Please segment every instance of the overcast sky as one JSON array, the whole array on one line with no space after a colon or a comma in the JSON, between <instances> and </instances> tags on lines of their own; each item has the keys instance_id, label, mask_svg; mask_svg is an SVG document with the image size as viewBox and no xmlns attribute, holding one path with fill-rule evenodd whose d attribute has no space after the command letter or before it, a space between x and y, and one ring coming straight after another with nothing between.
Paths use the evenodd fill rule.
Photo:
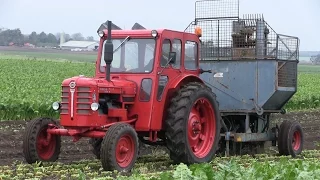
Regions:
<instances>
[{"instance_id":1,"label":"overcast sky","mask_svg":"<svg viewBox=\"0 0 320 180\"><path fill-rule=\"evenodd\" d=\"M115 1L101 0L55 0L51 1L37 0L0 0L0 26L11 29L16 28L20 28L23 34L28 34L34 31L39 32L43 31L47 33L51 32L55 34L63 31L70 34L80 32L86 37L93 36L97 39L96 31L100 24L109 19L122 28L130 29L136 21L148 28L167 28L177 30L184 30L194 18L194 1L188 0L164 0L160 1L142 0L119 0ZM300 50L320 50L320 0L240 0L240 14L257 13L263 13L265 19L277 33L300 37Z\"/></svg>"}]
</instances>

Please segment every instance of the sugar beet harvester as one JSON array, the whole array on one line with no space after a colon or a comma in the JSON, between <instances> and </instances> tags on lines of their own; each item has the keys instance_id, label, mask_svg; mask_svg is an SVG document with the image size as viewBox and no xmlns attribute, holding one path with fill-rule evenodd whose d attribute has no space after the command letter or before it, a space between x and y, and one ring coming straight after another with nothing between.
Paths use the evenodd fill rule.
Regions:
<instances>
[{"instance_id":1,"label":"sugar beet harvester","mask_svg":"<svg viewBox=\"0 0 320 180\"><path fill-rule=\"evenodd\" d=\"M61 136L72 136L75 142L83 137L89 137L94 152L105 170L131 171L138 156L139 142L154 145L165 145L170 153L170 158L176 163L182 162L187 164L211 161L216 153L243 154L248 150L257 154L264 146L265 142L271 141L274 146L278 145L279 154L297 156L303 149L303 133L299 122L284 121L280 126L271 127L270 114L284 112L282 108L297 90L298 38L276 34L262 18L249 16L249 18L196 18L185 31L196 28L196 33L181 32L169 30L148 30L144 29L132 30L113 30L109 20L107 30L99 31L101 37L97 60L95 78L80 76L65 79L62 83L61 101L53 103L53 108L60 112L60 122L49 118L34 119L28 123L23 142L23 153L28 164L38 161L54 161L58 159L61 145ZM226 24L231 24L232 30L226 28ZM198 5L207 1L197 1ZM208 31L207 27L215 27Z\"/></svg>"}]
</instances>

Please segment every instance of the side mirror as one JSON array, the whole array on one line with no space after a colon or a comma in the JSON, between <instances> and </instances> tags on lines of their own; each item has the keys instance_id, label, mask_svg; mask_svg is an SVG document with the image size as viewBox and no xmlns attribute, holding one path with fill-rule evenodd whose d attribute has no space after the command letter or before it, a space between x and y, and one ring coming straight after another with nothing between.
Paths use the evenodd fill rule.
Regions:
<instances>
[{"instance_id":1,"label":"side mirror","mask_svg":"<svg viewBox=\"0 0 320 180\"><path fill-rule=\"evenodd\" d=\"M169 52L169 63L171 64L175 64L176 62L176 52Z\"/></svg>"},{"instance_id":2,"label":"side mirror","mask_svg":"<svg viewBox=\"0 0 320 180\"><path fill-rule=\"evenodd\" d=\"M113 44L111 40L111 23L112 23L111 21L107 21L108 25L108 36L106 42L104 46L104 60L107 65L110 65L112 63L113 59Z\"/></svg>"}]
</instances>

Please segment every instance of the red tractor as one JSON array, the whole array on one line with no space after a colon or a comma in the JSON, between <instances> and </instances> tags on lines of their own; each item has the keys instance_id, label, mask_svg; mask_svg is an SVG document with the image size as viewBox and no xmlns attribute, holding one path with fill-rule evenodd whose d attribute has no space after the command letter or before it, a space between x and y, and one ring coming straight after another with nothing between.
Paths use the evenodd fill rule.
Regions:
<instances>
[{"instance_id":1,"label":"red tractor","mask_svg":"<svg viewBox=\"0 0 320 180\"><path fill-rule=\"evenodd\" d=\"M216 152L220 138L221 118L215 93L199 78L200 73L211 72L199 68L199 38L197 34L167 30L111 30L111 22L108 20L108 29L100 32L101 37L97 60L95 78L80 76L65 79L62 84L61 102L53 102L53 108L60 112L60 123L50 118L41 118L30 121L27 125L23 143L23 152L28 163L33 163L37 161L54 161L58 159L61 145L61 136L72 136L74 141L78 141L81 137L89 137L94 148L97 158L101 159L102 165L105 170L130 171L134 165L138 155L139 141L151 144L165 144L170 152L170 158L177 163L182 162L187 164L211 161Z\"/></svg>"}]
</instances>

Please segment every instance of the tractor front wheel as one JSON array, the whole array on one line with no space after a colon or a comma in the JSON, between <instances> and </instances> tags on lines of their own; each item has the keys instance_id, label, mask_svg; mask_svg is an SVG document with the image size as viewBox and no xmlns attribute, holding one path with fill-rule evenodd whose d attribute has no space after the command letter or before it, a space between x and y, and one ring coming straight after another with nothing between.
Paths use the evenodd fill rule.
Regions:
<instances>
[{"instance_id":1,"label":"tractor front wheel","mask_svg":"<svg viewBox=\"0 0 320 180\"><path fill-rule=\"evenodd\" d=\"M280 155L292 155L290 156L295 157L300 154L301 154L303 147L304 137L302 128L300 123L296 121L290 121L284 120L280 126L278 141L278 148Z\"/></svg>"},{"instance_id":2,"label":"tractor front wheel","mask_svg":"<svg viewBox=\"0 0 320 180\"><path fill-rule=\"evenodd\" d=\"M101 145L100 154L101 161L103 168L107 171L111 171L116 170L120 172L130 172L133 167L137 159L138 155L138 150L139 146L137 134L134 128L130 125L126 123L116 123L110 127L107 131L105 136L102 141Z\"/></svg>"},{"instance_id":3,"label":"tractor front wheel","mask_svg":"<svg viewBox=\"0 0 320 180\"><path fill-rule=\"evenodd\" d=\"M35 119L29 122L26 127L25 133L23 137L23 153L27 163L31 164L36 162L37 161L47 161L52 162L57 160L59 156L60 152L61 144L61 137L57 135L54 135L47 133L48 126L49 124L53 124L57 125L57 122L50 118L38 118L40 119Z\"/></svg>"},{"instance_id":4,"label":"tractor front wheel","mask_svg":"<svg viewBox=\"0 0 320 180\"><path fill-rule=\"evenodd\" d=\"M220 138L220 115L215 94L206 86L200 83L189 83L180 89L171 101L166 121L166 137L167 147L170 152L170 158L176 163L182 162L187 164L207 162L211 161L216 152Z\"/></svg>"},{"instance_id":5,"label":"tractor front wheel","mask_svg":"<svg viewBox=\"0 0 320 180\"><path fill-rule=\"evenodd\" d=\"M92 147L92 151L94 155L95 155L97 159L100 159L100 153L102 138L91 138L89 141L89 143Z\"/></svg>"}]
</instances>

